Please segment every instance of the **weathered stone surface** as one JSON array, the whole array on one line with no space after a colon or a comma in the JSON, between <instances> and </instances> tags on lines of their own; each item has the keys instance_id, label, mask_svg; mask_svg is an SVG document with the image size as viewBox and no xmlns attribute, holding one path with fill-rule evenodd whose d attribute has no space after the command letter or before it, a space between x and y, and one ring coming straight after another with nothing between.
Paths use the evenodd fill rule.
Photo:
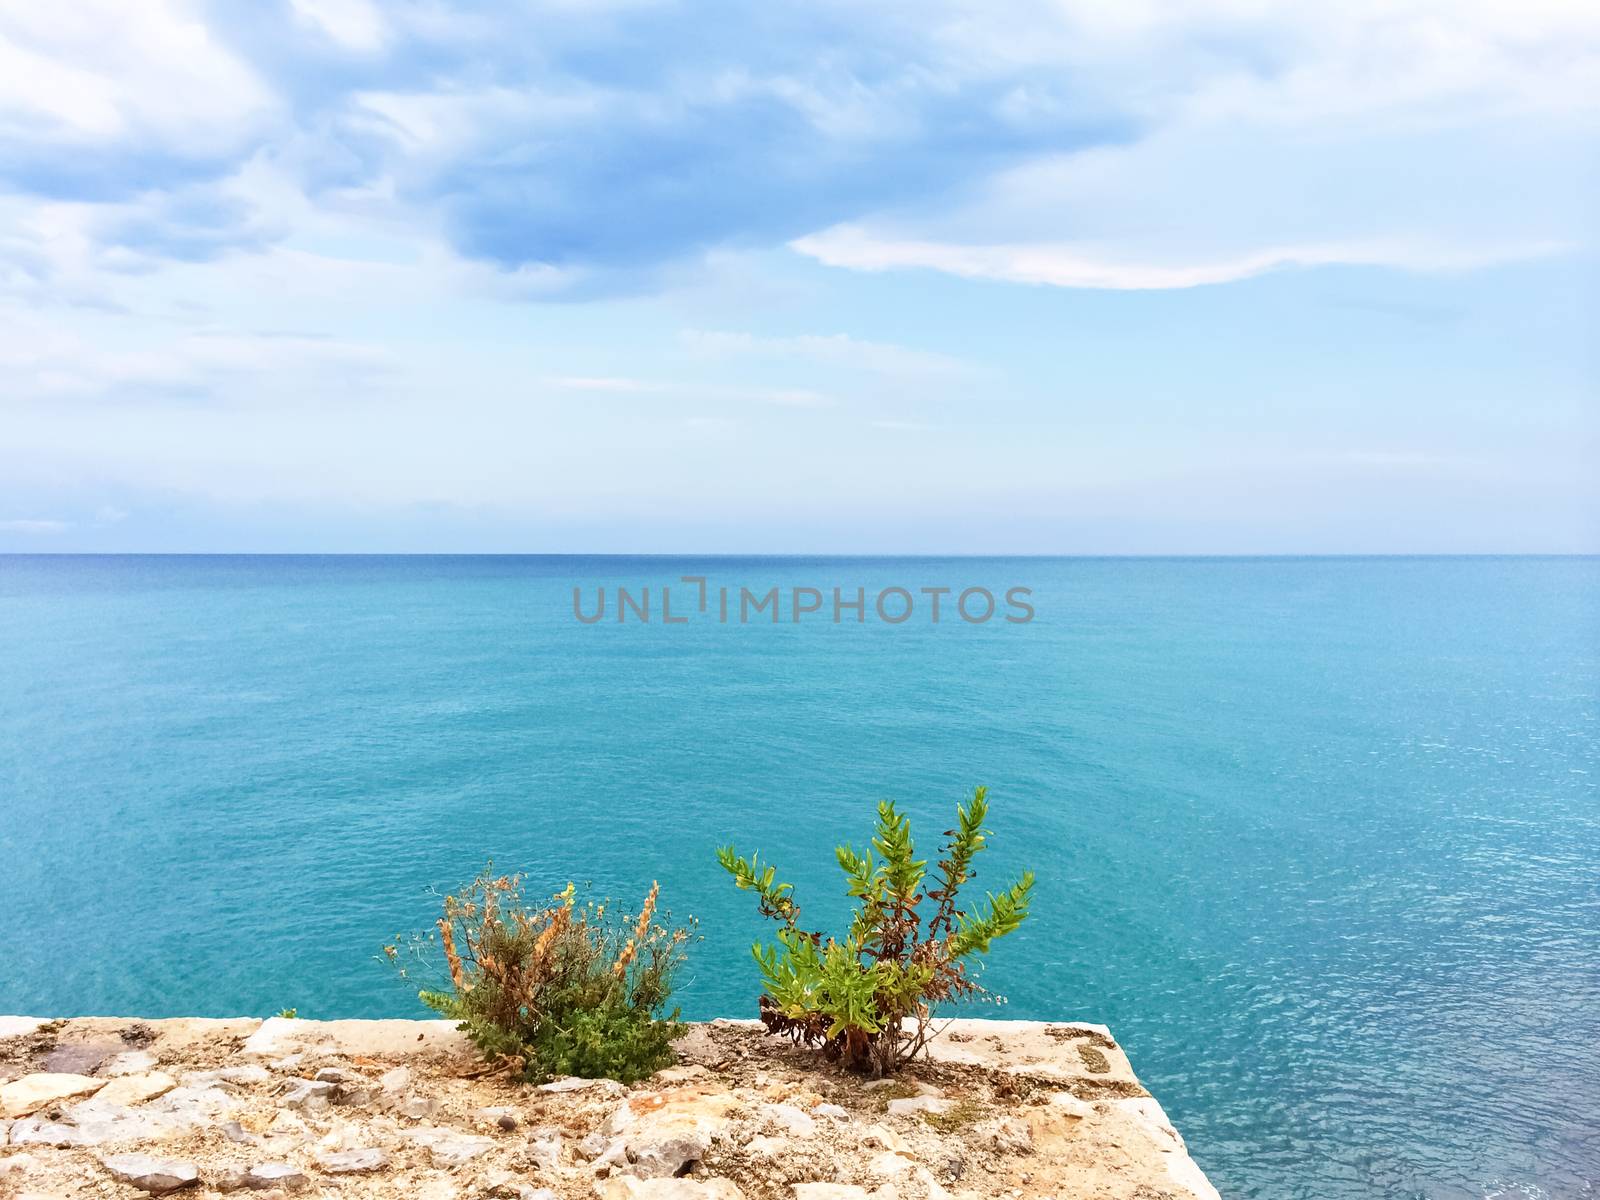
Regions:
<instances>
[{"instance_id":1,"label":"weathered stone surface","mask_svg":"<svg viewBox=\"0 0 1600 1200\"><path fill-rule=\"evenodd\" d=\"M495 1144L490 1138L467 1134L449 1128L421 1127L402 1131L401 1136L408 1141L426 1148L432 1161L439 1166L456 1166L467 1162L491 1150Z\"/></svg>"},{"instance_id":2,"label":"weathered stone surface","mask_svg":"<svg viewBox=\"0 0 1600 1200\"><path fill-rule=\"evenodd\" d=\"M483 1195L494 1200L560 1200L552 1189L532 1186L510 1172L500 1171L494 1173L485 1180Z\"/></svg>"},{"instance_id":3,"label":"weathered stone surface","mask_svg":"<svg viewBox=\"0 0 1600 1200\"><path fill-rule=\"evenodd\" d=\"M159 1159L149 1155L133 1153L106 1157L99 1161L114 1177L153 1195L161 1195L196 1185L199 1179L198 1168L192 1163L179 1160Z\"/></svg>"},{"instance_id":4,"label":"weathered stone surface","mask_svg":"<svg viewBox=\"0 0 1600 1200\"><path fill-rule=\"evenodd\" d=\"M43 1071L52 1073L89 1075L97 1071L102 1065L126 1048L121 1042L102 1041L80 1042L59 1042L44 1058L42 1063Z\"/></svg>"},{"instance_id":5,"label":"weathered stone surface","mask_svg":"<svg viewBox=\"0 0 1600 1200\"><path fill-rule=\"evenodd\" d=\"M7 1140L11 1146L48 1146L61 1148L93 1144L83 1131L72 1125L33 1118L23 1118L12 1123Z\"/></svg>"},{"instance_id":6,"label":"weathered stone surface","mask_svg":"<svg viewBox=\"0 0 1600 1200\"><path fill-rule=\"evenodd\" d=\"M397 1097L403 1095L411 1085L412 1075L410 1069L404 1066L398 1066L384 1073L380 1078L379 1082L381 1091L388 1097Z\"/></svg>"},{"instance_id":7,"label":"weathered stone surface","mask_svg":"<svg viewBox=\"0 0 1600 1200\"><path fill-rule=\"evenodd\" d=\"M830 1182L806 1182L794 1184L794 1200L866 1200L870 1194L865 1188L858 1185L847 1185Z\"/></svg>"},{"instance_id":8,"label":"weathered stone surface","mask_svg":"<svg viewBox=\"0 0 1600 1200\"><path fill-rule=\"evenodd\" d=\"M764 1104L760 1111L767 1125L779 1129L793 1137L809 1137L816 1132L816 1122L812 1116L793 1104Z\"/></svg>"},{"instance_id":9,"label":"weathered stone surface","mask_svg":"<svg viewBox=\"0 0 1600 1200\"><path fill-rule=\"evenodd\" d=\"M284 1107L312 1112L327 1108L337 1093L338 1084L319 1080L307 1080L301 1079L293 1082L289 1089L279 1100Z\"/></svg>"},{"instance_id":10,"label":"weathered stone surface","mask_svg":"<svg viewBox=\"0 0 1600 1200\"><path fill-rule=\"evenodd\" d=\"M553 1173L561 1167L563 1140L561 1129L551 1126L542 1126L530 1131L527 1144L529 1156L540 1169Z\"/></svg>"},{"instance_id":11,"label":"weathered stone surface","mask_svg":"<svg viewBox=\"0 0 1600 1200\"><path fill-rule=\"evenodd\" d=\"M538 1086L538 1090L547 1094L560 1094L583 1091L597 1091L603 1094L613 1096L628 1095L628 1088L614 1080L606 1079L590 1079L575 1077L565 1077Z\"/></svg>"},{"instance_id":12,"label":"weathered stone surface","mask_svg":"<svg viewBox=\"0 0 1600 1200\"><path fill-rule=\"evenodd\" d=\"M248 1188L248 1168L229 1165L205 1171L205 1183L211 1189L220 1192L233 1192Z\"/></svg>"},{"instance_id":13,"label":"weathered stone surface","mask_svg":"<svg viewBox=\"0 0 1600 1200\"><path fill-rule=\"evenodd\" d=\"M358 1148L319 1155L316 1164L323 1170L334 1175L371 1173L386 1168L389 1163L389 1155L382 1150L375 1148Z\"/></svg>"},{"instance_id":14,"label":"weathered stone surface","mask_svg":"<svg viewBox=\"0 0 1600 1200\"><path fill-rule=\"evenodd\" d=\"M76 1144L95 1146L111 1143L158 1142L179 1137L207 1121L205 1116L151 1110L149 1106L138 1109L102 1104L95 1098L68 1109L65 1115L77 1132Z\"/></svg>"},{"instance_id":15,"label":"weathered stone surface","mask_svg":"<svg viewBox=\"0 0 1600 1200\"><path fill-rule=\"evenodd\" d=\"M602 1133L624 1139L633 1174L643 1177L674 1176L704 1156L713 1138L728 1129L732 1116L742 1108L742 1102L728 1090L693 1085L664 1091L635 1093L616 1108L602 1127Z\"/></svg>"},{"instance_id":16,"label":"weathered stone surface","mask_svg":"<svg viewBox=\"0 0 1600 1200\"><path fill-rule=\"evenodd\" d=\"M47 1023L46 1019L22 1016L0 1016L0 1039L26 1036L35 1032Z\"/></svg>"},{"instance_id":17,"label":"weathered stone surface","mask_svg":"<svg viewBox=\"0 0 1600 1200\"><path fill-rule=\"evenodd\" d=\"M303 1140L309 1137L310 1130L303 1120L294 1113L287 1111L276 1112L265 1130L269 1137L291 1140Z\"/></svg>"},{"instance_id":18,"label":"weathered stone surface","mask_svg":"<svg viewBox=\"0 0 1600 1200\"><path fill-rule=\"evenodd\" d=\"M431 1118L439 1111L440 1105L437 1100L427 1097L409 1097L398 1106L399 1113L407 1118L419 1120Z\"/></svg>"},{"instance_id":19,"label":"weathered stone surface","mask_svg":"<svg viewBox=\"0 0 1600 1200\"><path fill-rule=\"evenodd\" d=\"M272 1080L273 1076L266 1068L256 1065L236 1065L227 1067L183 1074L182 1081L184 1086L192 1088L206 1088L213 1087L236 1088L264 1084Z\"/></svg>"},{"instance_id":20,"label":"weathered stone surface","mask_svg":"<svg viewBox=\"0 0 1600 1200\"><path fill-rule=\"evenodd\" d=\"M176 1080L165 1072L153 1071L139 1074L125 1075L113 1079L95 1094L94 1102L99 1105L112 1105L123 1106L136 1105L166 1094L176 1087Z\"/></svg>"},{"instance_id":21,"label":"weathered stone surface","mask_svg":"<svg viewBox=\"0 0 1600 1200\"><path fill-rule=\"evenodd\" d=\"M134 1195L134 1186L105 1177L94 1156L147 1155L155 1162L195 1159L209 1195L250 1187L285 1200L299 1190L354 1200L553 1200L731 1200L740 1184L768 1200L1060 1200L1069 1196L1217 1200L1159 1105L1121 1069L1120 1051L1096 1027L1021 1023L969 1022L954 1026L952 1061L911 1067L881 1088L818 1063L817 1056L736 1021L695 1027L678 1045L694 1055L632 1091L613 1081L564 1080L547 1090L527 1088L505 1073L482 1072L476 1052L455 1054L393 1022L389 1053L343 1052L313 1022L293 1023L287 1052L245 1058L238 1043L262 1026L224 1022L140 1024L100 1018L54 1023L11 1055L0 1076L37 1064L55 1043L121 1045L99 1068L105 1085L92 1094L63 1097L26 1116L1 1118L0 1194L13 1196ZM370 1108L346 1103L365 1091ZM175 1076L182 1084L156 1095Z\"/></svg>"},{"instance_id":22,"label":"weathered stone surface","mask_svg":"<svg viewBox=\"0 0 1600 1200\"><path fill-rule=\"evenodd\" d=\"M644 1179L627 1176L618 1176L607 1180L601 1193L603 1200L743 1200L745 1194L732 1181L724 1178L715 1178L701 1181L683 1178L658 1178Z\"/></svg>"},{"instance_id":23,"label":"weathered stone surface","mask_svg":"<svg viewBox=\"0 0 1600 1200\"><path fill-rule=\"evenodd\" d=\"M885 1151L874 1156L867 1164L867 1169L870 1174L885 1178L895 1178L913 1170L917 1165L916 1161L904 1152Z\"/></svg>"},{"instance_id":24,"label":"weathered stone surface","mask_svg":"<svg viewBox=\"0 0 1600 1200\"><path fill-rule=\"evenodd\" d=\"M108 1078L145 1073L154 1069L158 1063L157 1055L147 1050L135 1050L118 1053L102 1066L99 1073Z\"/></svg>"},{"instance_id":25,"label":"weathered stone surface","mask_svg":"<svg viewBox=\"0 0 1600 1200\"><path fill-rule=\"evenodd\" d=\"M277 1057L299 1051L311 1050L349 1056L369 1056L404 1055L427 1051L470 1053L470 1044L454 1022L446 1020L357 1020L315 1021L286 1018L270 1018L262 1023L241 1047L240 1054L247 1056Z\"/></svg>"},{"instance_id":26,"label":"weathered stone surface","mask_svg":"<svg viewBox=\"0 0 1600 1200\"><path fill-rule=\"evenodd\" d=\"M106 1080L78 1074L41 1072L26 1075L0 1086L0 1116L11 1118L27 1116L50 1104L76 1097L93 1094L106 1084Z\"/></svg>"},{"instance_id":27,"label":"weathered stone surface","mask_svg":"<svg viewBox=\"0 0 1600 1200\"><path fill-rule=\"evenodd\" d=\"M1026 1121L1015 1118L1007 1118L986 1123L975 1130L975 1134L987 1142L991 1148L1000 1153L1016 1156L1025 1156L1033 1153L1032 1131Z\"/></svg>"},{"instance_id":28,"label":"weathered stone surface","mask_svg":"<svg viewBox=\"0 0 1600 1200\"><path fill-rule=\"evenodd\" d=\"M310 1186L311 1180L300 1168L286 1162L267 1162L253 1165L246 1171L245 1186L252 1190L280 1189L293 1192L303 1190Z\"/></svg>"},{"instance_id":29,"label":"weathered stone surface","mask_svg":"<svg viewBox=\"0 0 1600 1200\"><path fill-rule=\"evenodd\" d=\"M907 1149L907 1143L899 1134L881 1124L867 1128L862 1137L862 1146L871 1149L880 1149L899 1152Z\"/></svg>"}]
</instances>

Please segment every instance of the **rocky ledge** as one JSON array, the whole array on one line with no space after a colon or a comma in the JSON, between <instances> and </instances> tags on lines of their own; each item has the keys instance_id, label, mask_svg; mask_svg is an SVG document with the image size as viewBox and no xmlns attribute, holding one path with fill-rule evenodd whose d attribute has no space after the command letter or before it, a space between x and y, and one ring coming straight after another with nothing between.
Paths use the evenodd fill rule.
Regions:
<instances>
[{"instance_id":1,"label":"rocky ledge","mask_svg":"<svg viewBox=\"0 0 1600 1200\"><path fill-rule=\"evenodd\" d=\"M1191 1200L1218 1197L1106 1028L1085 1024L955 1020L932 1045L931 1057L892 1081L869 1081L826 1066L815 1055L766 1036L754 1022L717 1021L692 1027L679 1044L680 1063L637 1085L564 1078L535 1088L489 1074L450 1023L437 1021L163 1020L0 1018L0 1196L133 1198L184 1191L189 1195L397 1197L419 1200L965 1200L982 1197L1129 1200Z\"/></svg>"}]
</instances>

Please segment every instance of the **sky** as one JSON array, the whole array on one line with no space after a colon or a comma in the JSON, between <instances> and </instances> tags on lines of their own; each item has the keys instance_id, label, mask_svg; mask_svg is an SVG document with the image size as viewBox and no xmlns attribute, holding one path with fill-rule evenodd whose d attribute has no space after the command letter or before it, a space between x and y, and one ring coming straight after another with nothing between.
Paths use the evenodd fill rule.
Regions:
<instances>
[{"instance_id":1,"label":"sky","mask_svg":"<svg viewBox=\"0 0 1600 1200\"><path fill-rule=\"evenodd\" d=\"M139 0L0 0L0 552L1451 553L1600 552L1600 4L1559 0L1351 0L1331 5L1244 0L732 4L717 0Z\"/></svg>"}]
</instances>

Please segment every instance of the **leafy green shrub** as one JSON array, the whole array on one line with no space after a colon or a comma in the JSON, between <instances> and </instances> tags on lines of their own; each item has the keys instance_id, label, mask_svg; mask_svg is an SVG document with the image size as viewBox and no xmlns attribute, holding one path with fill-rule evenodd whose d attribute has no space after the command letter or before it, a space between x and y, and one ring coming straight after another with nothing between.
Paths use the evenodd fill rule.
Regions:
<instances>
[{"instance_id":1,"label":"leafy green shrub","mask_svg":"<svg viewBox=\"0 0 1600 1200\"><path fill-rule=\"evenodd\" d=\"M943 1001L969 999L984 991L967 972L971 956L987 952L993 940L1016 930L1027 915L1033 872L969 912L957 909L959 889L974 877L973 862L986 845L987 789L978 788L969 804L958 806L957 828L947 831L935 887L923 892L927 862L915 858L909 820L889 801L880 802L874 848L859 854L846 844L835 854L857 906L847 934L840 940L800 929L791 884L777 882L775 868L738 855L732 845L717 850L718 860L742 889L757 892L759 913L779 923L776 945L757 944L753 949L766 988L760 1000L761 1017L768 1030L820 1048L829 1060L876 1074L891 1073L920 1053L932 1033L931 1006ZM921 909L923 899L934 902L931 915Z\"/></svg>"},{"instance_id":2,"label":"leafy green shrub","mask_svg":"<svg viewBox=\"0 0 1600 1200\"><path fill-rule=\"evenodd\" d=\"M681 1033L678 1009L663 1017L675 970L681 965L691 930L656 922L659 887L654 884L637 916L607 916L607 902L578 902L573 884L543 907L526 906L521 876L497 876L487 869L468 886L444 899L444 916L436 923L450 987L420 991L423 1003L457 1022L491 1064L517 1071L532 1082L563 1074L634 1082L675 1061L669 1044ZM426 960L434 938L412 940L413 955ZM399 960L398 946L384 947L390 960Z\"/></svg>"}]
</instances>

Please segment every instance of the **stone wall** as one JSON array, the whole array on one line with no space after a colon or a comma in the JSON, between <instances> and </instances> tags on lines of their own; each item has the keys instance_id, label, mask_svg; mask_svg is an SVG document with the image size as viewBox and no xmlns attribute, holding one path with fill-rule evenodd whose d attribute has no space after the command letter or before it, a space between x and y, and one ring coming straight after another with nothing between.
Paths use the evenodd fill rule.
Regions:
<instances>
[{"instance_id":1,"label":"stone wall","mask_svg":"<svg viewBox=\"0 0 1600 1200\"><path fill-rule=\"evenodd\" d=\"M1084 1024L962 1020L946 1022L928 1057L894 1080L867 1081L823 1064L815 1054L768 1037L752 1022L719 1021L693 1026L679 1044L680 1064L630 1088L611 1081L560 1080L533 1087L489 1073L450 1023L438 1021L166 1020L0 1018L0 1197L131 1197L165 1194L539 1200L1061 1200L1206 1200L1217 1196L1105 1027Z\"/></svg>"}]
</instances>

